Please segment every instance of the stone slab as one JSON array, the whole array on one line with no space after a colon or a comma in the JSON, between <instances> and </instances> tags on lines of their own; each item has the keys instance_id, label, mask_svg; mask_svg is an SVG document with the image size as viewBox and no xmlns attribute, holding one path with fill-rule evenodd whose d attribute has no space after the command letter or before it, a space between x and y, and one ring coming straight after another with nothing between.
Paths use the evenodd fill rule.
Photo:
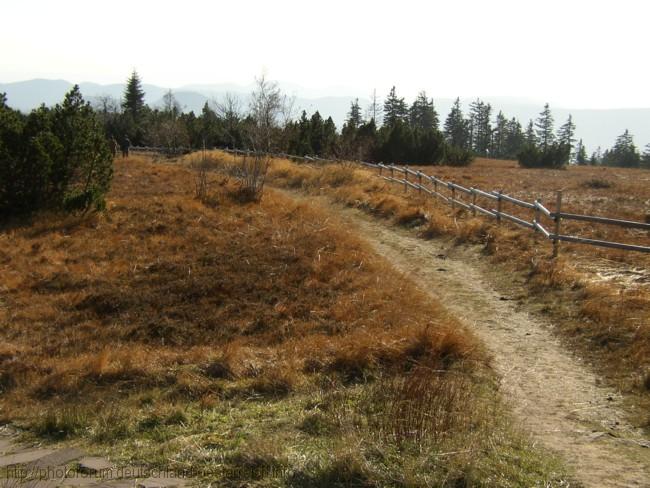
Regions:
<instances>
[{"instance_id":1,"label":"stone slab","mask_svg":"<svg viewBox=\"0 0 650 488\"><path fill-rule=\"evenodd\" d=\"M137 483L136 486L138 488L182 488L187 486L187 480L178 478L148 478L144 480Z\"/></svg>"},{"instance_id":2,"label":"stone slab","mask_svg":"<svg viewBox=\"0 0 650 488\"><path fill-rule=\"evenodd\" d=\"M55 450L49 449L36 449L34 450L30 450L4 456L0 456L0 467L3 467L30 463L34 462L55 452Z\"/></svg>"},{"instance_id":3,"label":"stone slab","mask_svg":"<svg viewBox=\"0 0 650 488\"><path fill-rule=\"evenodd\" d=\"M75 448L66 448L57 450L50 454L40 458L31 464L33 467L38 468L57 467L62 466L85 455L85 453L79 449Z\"/></svg>"},{"instance_id":4,"label":"stone slab","mask_svg":"<svg viewBox=\"0 0 650 488\"><path fill-rule=\"evenodd\" d=\"M87 456L82 458L78 461L79 465L79 469L82 473L95 474L100 474L107 471L112 471L115 469L115 465L105 458L101 457L93 457Z\"/></svg>"}]
</instances>

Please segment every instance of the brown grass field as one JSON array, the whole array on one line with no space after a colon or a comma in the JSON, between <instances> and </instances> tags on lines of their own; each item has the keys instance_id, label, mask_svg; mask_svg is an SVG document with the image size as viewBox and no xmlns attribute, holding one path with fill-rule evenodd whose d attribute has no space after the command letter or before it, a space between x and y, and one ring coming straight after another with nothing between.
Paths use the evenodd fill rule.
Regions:
<instances>
[{"instance_id":1,"label":"brown grass field","mask_svg":"<svg viewBox=\"0 0 650 488\"><path fill-rule=\"evenodd\" d=\"M445 204L377 178L375 172L344 163L322 166L300 165L284 160L275 160L269 173L272 185L319 195L327 195L341 204L358 208L402 226L413 227L423 238L440 237L449 239L451 245L477 245L504 288L512 288L511 283L525 282L525 296L519 297L541 313L553 316L559 332L620 389L640 394L646 406L650 384L650 255L575 244L562 244L559 259L551 259L552 243L541 236L506 222L499 226L494 222L463 210L454 212ZM553 171L519 169L515 162L480 159L468 168L420 167L424 171L449 181L486 190L499 190L530 202L538 197L550 207L557 189L564 190L564 211L644 221L650 207L650 171L587 167ZM648 245L647 232L579 222L564 222L563 232L600 239ZM505 203L504 210L531 220L531 214ZM642 408L636 421L638 425L650 425L647 410ZM224 165L234 164L233 156L219 153L216 158Z\"/></svg>"},{"instance_id":2,"label":"brown grass field","mask_svg":"<svg viewBox=\"0 0 650 488\"><path fill-rule=\"evenodd\" d=\"M369 249L363 241L341 229L331 215L268 190L260 203L239 204L233 196L237 184L224 176L210 175L210 195L204 204L194 198L195 173L187 168L135 158L118 161L107 212L84 217L36 216L32 222L9 225L0 231L0 419L25 427L27 435L63 442L81 443L123 462L194 469L223 486L332 486L336 485L383 486L394 484L413 486L528 486L562 480L562 467L509 426L509 415L500 402L487 355L469 331ZM334 187L342 174L336 167L326 172L287 165L272 169L275 184L295 174L329 179ZM364 172L355 172L359 193L382 185ZM405 199L388 196L385 205L398 212Z\"/></svg>"}]
</instances>

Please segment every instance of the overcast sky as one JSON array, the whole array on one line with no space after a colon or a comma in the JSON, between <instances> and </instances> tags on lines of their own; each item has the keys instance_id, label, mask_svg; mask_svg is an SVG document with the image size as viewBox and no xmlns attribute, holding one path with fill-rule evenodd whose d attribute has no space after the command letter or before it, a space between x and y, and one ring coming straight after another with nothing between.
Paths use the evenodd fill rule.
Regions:
<instances>
[{"instance_id":1,"label":"overcast sky","mask_svg":"<svg viewBox=\"0 0 650 488\"><path fill-rule=\"evenodd\" d=\"M517 96L573 108L650 107L648 43L647 25L650 19L650 1L513 0L393 1L339 1L239 0L202 2L194 0L173 1L3 0L0 36L0 83L36 78L60 78L73 82L92 81L102 83L123 82L134 67L145 82L173 88L189 84L233 83L248 84L263 71L272 79L304 86L324 95L368 95L374 87L383 96L394 83L400 95L410 98L422 88L432 97L473 96Z\"/></svg>"}]
</instances>

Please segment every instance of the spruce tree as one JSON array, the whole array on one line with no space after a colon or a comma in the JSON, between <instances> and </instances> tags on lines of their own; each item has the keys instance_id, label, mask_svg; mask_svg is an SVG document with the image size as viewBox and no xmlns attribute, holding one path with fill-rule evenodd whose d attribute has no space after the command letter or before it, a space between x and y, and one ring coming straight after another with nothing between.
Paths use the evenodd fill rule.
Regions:
<instances>
[{"instance_id":1,"label":"spruce tree","mask_svg":"<svg viewBox=\"0 0 650 488\"><path fill-rule=\"evenodd\" d=\"M358 102L358 98L353 102L351 104L351 108L347 118L346 123L349 127L356 129L363 123L363 121L361 113L361 109Z\"/></svg>"},{"instance_id":2,"label":"spruce tree","mask_svg":"<svg viewBox=\"0 0 650 488\"><path fill-rule=\"evenodd\" d=\"M558 131L558 135L557 137L559 142L569 147L571 152L574 146L575 140L574 136L576 127L572 120L572 116L570 114L565 124L562 125Z\"/></svg>"},{"instance_id":3,"label":"spruce tree","mask_svg":"<svg viewBox=\"0 0 650 488\"><path fill-rule=\"evenodd\" d=\"M532 147L537 145L537 138L533 121L529 119L529 123L527 127L525 137L525 144Z\"/></svg>"},{"instance_id":4,"label":"spruce tree","mask_svg":"<svg viewBox=\"0 0 650 488\"><path fill-rule=\"evenodd\" d=\"M509 125L506 118L500 110L495 121L495 127L492 133L490 152L491 156L497 158L502 158L506 156L508 133Z\"/></svg>"},{"instance_id":5,"label":"spruce tree","mask_svg":"<svg viewBox=\"0 0 650 488\"><path fill-rule=\"evenodd\" d=\"M603 155L603 164L611 166L628 167L637 167L640 165L641 157L634 143L632 134L626 129L624 133L618 137L613 148L607 151Z\"/></svg>"},{"instance_id":6,"label":"spruce tree","mask_svg":"<svg viewBox=\"0 0 650 488\"><path fill-rule=\"evenodd\" d=\"M642 156L641 163L642 167L647 168L645 169L650 169L650 144L646 144L644 152Z\"/></svg>"},{"instance_id":7,"label":"spruce tree","mask_svg":"<svg viewBox=\"0 0 650 488\"><path fill-rule=\"evenodd\" d=\"M123 124L126 134L120 134L118 138L122 139L129 137L133 145L139 145L143 143L145 130L144 129L144 114L146 106L144 100L145 95L141 85L140 79L136 71L133 72L127 82L122 102L123 116Z\"/></svg>"},{"instance_id":8,"label":"spruce tree","mask_svg":"<svg viewBox=\"0 0 650 488\"><path fill-rule=\"evenodd\" d=\"M453 146L466 149L469 149L469 142L470 144L468 125L464 117L461 107L459 98L457 98L454 103L445 121L444 128L444 133L447 143Z\"/></svg>"},{"instance_id":9,"label":"spruce tree","mask_svg":"<svg viewBox=\"0 0 650 488\"><path fill-rule=\"evenodd\" d=\"M476 154L487 156L490 144L492 132L490 120L491 108L490 104L485 103L478 99L470 105L470 117L469 115L472 148Z\"/></svg>"},{"instance_id":10,"label":"spruce tree","mask_svg":"<svg viewBox=\"0 0 650 488\"><path fill-rule=\"evenodd\" d=\"M122 103L122 107L125 112L131 115L134 121L139 122L145 103L144 99L145 95L139 76L135 70L134 70L127 81Z\"/></svg>"},{"instance_id":11,"label":"spruce tree","mask_svg":"<svg viewBox=\"0 0 650 488\"><path fill-rule=\"evenodd\" d=\"M408 112L406 104L403 98L397 98L395 86L393 86L390 91L388 96L384 102L383 114L384 126L393 127L398 121L405 122L408 120Z\"/></svg>"},{"instance_id":12,"label":"spruce tree","mask_svg":"<svg viewBox=\"0 0 650 488\"><path fill-rule=\"evenodd\" d=\"M576 164L580 165L584 165L588 164L588 161L586 149L583 143L582 139L580 139L577 144L575 154L576 152L575 159Z\"/></svg>"},{"instance_id":13,"label":"spruce tree","mask_svg":"<svg viewBox=\"0 0 650 488\"><path fill-rule=\"evenodd\" d=\"M521 123L514 117L507 123L507 132L504 153L504 157L515 158L520 151L521 151L526 143L526 139L522 129Z\"/></svg>"},{"instance_id":14,"label":"spruce tree","mask_svg":"<svg viewBox=\"0 0 650 488\"><path fill-rule=\"evenodd\" d=\"M546 150L551 145L555 142L554 131L554 120L548 103L546 103L543 110L535 122L537 141L542 150Z\"/></svg>"},{"instance_id":15,"label":"spruce tree","mask_svg":"<svg viewBox=\"0 0 650 488\"><path fill-rule=\"evenodd\" d=\"M425 130L431 129L438 130L439 122L438 115L435 109L432 99L428 99L425 91L421 91L416 98L409 110L409 118L412 127Z\"/></svg>"}]
</instances>

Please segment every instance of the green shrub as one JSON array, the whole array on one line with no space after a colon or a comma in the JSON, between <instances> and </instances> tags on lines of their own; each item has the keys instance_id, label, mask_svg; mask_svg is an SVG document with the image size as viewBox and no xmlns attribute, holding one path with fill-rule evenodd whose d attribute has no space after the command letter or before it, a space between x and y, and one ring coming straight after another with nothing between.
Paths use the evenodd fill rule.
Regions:
<instances>
[{"instance_id":1,"label":"green shrub","mask_svg":"<svg viewBox=\"0 0 650 488\"><path fill-rule=\"evenodd\" d=\"M570 156L570 147L561 143L549 144L546 148L542 148L532 145L526 146L518 155L518 162L521 167L530 168L551 168L560 169L565 167L569 160Z\"/></svg>"},{"instance_id":2,"label":"green shrub","mask_svg":"<svg viewBox=\"0 0 650 488\"><path fill-rule=\"evenodd\" d=\"M51 209L72 212L103 208L105 195L109 188L112 175L112 159L102 128L89 104L84 101L79 89L76 85L65 97L62 103L51 109L43 106L33 111L26 117L8 107L4 95L0 95L0 219L44 209Z\"/></svg>"},{"instance_id":3,"label":"green shrub","mask_svg":"<svg viewBox=\"0 0 650 488\"><path fill-rule=\"evenodd\" d=\"M447 145L445 152L445 156L444 161L446 165L453 166L467 166L471 164L474 159L474 155L471 150L466 149L459 147L451 145Z\"/></svg>"}]
</instances>

